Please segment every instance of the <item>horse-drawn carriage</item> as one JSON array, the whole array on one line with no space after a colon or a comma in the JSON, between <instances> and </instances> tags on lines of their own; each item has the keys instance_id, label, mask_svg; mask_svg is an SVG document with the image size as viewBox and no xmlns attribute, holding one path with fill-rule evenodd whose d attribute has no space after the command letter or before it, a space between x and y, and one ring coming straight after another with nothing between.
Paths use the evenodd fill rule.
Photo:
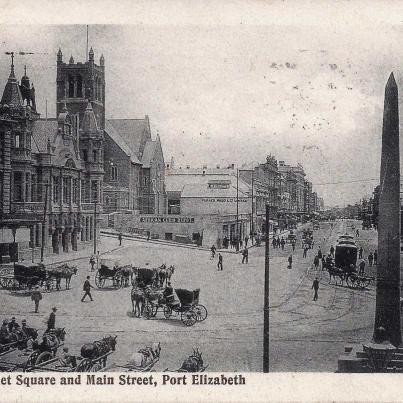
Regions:
<instances>
[{"instance_id":1,"label":"horse-drawn carriage","mask_svg":"<svg viewBox=\"0 0 403 403\"><path fill-rule=\"evenodd\" d=\"M303 250L305 248L312 249L314 245L313 232L311 229L304 229L302 235L302 246Z\"/></svg>"},{"instance_id":2,"label":"horse-drawn carriage","mask_svg":"<svg viewBox=\"0 0 403 403\"><path fill-rule=\"evenodd\" d=\"M62 278L66 280L66 289L69 288L72 275L77 273L76 267L71 267L67 264L63 264L58 266L47 267L42 263L21 263L15 263L14 266L6 267L0 269L0 287L5 289L14 290L30 290L35 287L40 287L46 291L50 291L54 289L59 290Z\"/></svg>"},{"instance_id":3,"label":"horse-drawn carriage","mask_svg":"<svg viewBox=\"0 0 403 403\"><path fill-rule=\"evenodd\" d=\"M292 229L286 238L286 242L291 244L295 244L297 239L296 233L295 235Z\"/></svg>"},{"instance_id":4,"label":"horse-drawn carriage","mask_svg":"<svg viewBox=\"0 0 403 403\"><path fill-rule=\"evenodd\" d=\"M100 259L100 266L97 271L95 277L95 283L98 288L105 288L108 280L110 284L114 288L119 288L131 285L130 284L130 280L132 276L132 265L122 265L119 256L108 255L104 256Z\"/></svg>"},{"instance_id":5,"label":"horse-drawn carriage","mask_svg":"<svg viewBox=\"0 0 403 403\"><path fill-rule=\"evenodd\" d=\"M164 315L166 319L170 318L174 312L181 317L181 321L187 326L192 326L197 322L203 321L207 318L208 312L204 305L199 304L199 299L200 289L198 289L191 291L184 289L174 289L178 299L177 301L170 288L166 287L165 289L146 293L144 312L145 317L149 319L156 316L159 308L163 310Z\"/></svg>"},{"instance_id":6,"label":"horse-drawn carriage","mask_svg":"<svg viewBox=\"0 0 403 403\"><path fill-rule=\"evenodd\" d=\"M335 254L335 260L331 263L327 263L325 268L329 271L329 283L334 279L337 286L337 280L338 278L343 286L344 280L349 288L358 289L362 289L367 288L374 279L375 278L359 274L356 267L357 259L357 247L354 242L345 237L336 245Z\"/></svg>"},{"instance_id":7,"label":"horse-drawn carriage","mask_svg":"<svg viewBox=\"0 0 403 403\"><path fill-rule=\"evenodd\" d=\"M45 332L40 343L36 340L37 331L30 337L26 339L24 344L18 344L24 348L15 347L5 351L0 354L1 357L5 357L0 361L0 370L6 372L21 371L25 372L34 370L37 366L41 366L53 362L57 360L56 355L59 347L63 345L66 332L65 332L64 328L58 328L46 334ZM33 339L29 346L27 342L29 339Z\"/></svg>"},{"instance_id":8,"label":"horse-drawn carriage","mask_svg":"<svg viewBox=\"0 0 403 403\"><path fill-rule=\"evenodd\" d=\"M171 371L167 368L164 372L168 371L169 372L184 372L191 373L200 372L204 372L208 365L204 365L204 363L202 357L202 353L197 349L193 349L193 354L189 355L183 362L181 367L175 371Z\"/></svg>"}]
</instances>

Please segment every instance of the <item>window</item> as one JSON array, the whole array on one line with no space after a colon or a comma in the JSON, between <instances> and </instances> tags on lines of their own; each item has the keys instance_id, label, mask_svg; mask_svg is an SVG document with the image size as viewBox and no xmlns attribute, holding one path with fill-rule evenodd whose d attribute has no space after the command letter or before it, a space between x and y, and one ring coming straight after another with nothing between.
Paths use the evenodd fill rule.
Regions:
<instances>
[{"instance_id":1,"label":"window","mask_svg":"<svg viewBox=\"0 0 403 403\"><path fill-rule=\"evenodd\" d=\"M4 132L0 132L0 164L4 164L5 163L4 158L5 160L5 134Z\"/></svg>"},{"instance_id":2,"label":"window","mask_svg":"<svg viewBox=\"0 0 403 403\"><path fill-rule=\"evenodd\" d=\"M15 148L20 148L21 138L20 133L15 133Z\"/></svg>"},{"instance_id":3,"label":"window","mask_svg":"<svg viewBox=\"0 0 403 403\"><path fill-rule=\"evenodd\" d=\"M99 162L97 161L98 159L98 152L97 150L93 150L93 162Z\"/></svg>"},{"instance_id":4,"label":"window","mask_svg":"<svg viewBox=\"0 0 403 403\"><path fill-rule=\"evenodd\" d=\"M22 180L23 176L22 172L14 172L13 177L13 200L17 202L21 202L23 198L22 193L23 195L23 187Z\"/></svg>"},{"instance_id":5,"label":"window","mask_svg":"<svg viewBox=\"0 0 403 403\"><path fill-rule=\"evenodd\" d=\"M29 202L31 201L29 196L30 190L30 183L31 175L30 173L26 173L25 188L25 201Z\"/></svg>"},{"instance_id":6,"label":"window","mask_svg":"<svg viewBox=\"0 0 403 403\"><path fill-rule=\"evenodd\" d=\"M168 201L168 214L180 214L180 200L176 200L170 199Z\"/></svg>"},{"instance_id":7,"label":"window","mask_svg":"<svg viewBox=\"0 0 403 403\"><path fill-rule=\"evenodd\" d=\"M60 199L60 177L58 176L54 176L53 179L53 202L55 203L59 203Z\"/></svg>"},{"instance_id":8,"label":"window","mask_svg":"<svg viewBox=\"0 0 403 403\"><path fill-rule=\"evenodd\" d=\"M81 182L81 202L85 202L86 200L86 191L85 180L82 179Z\"/></svg>"},{"instance_id":9,"label":"window","mask_svg":"<svg viewBox=\"0 0 403 403\"><path fill-rule=\"evenodd\" d=\"M82 149L82 153L84 154L82 154L84 162L87 162L88 160L88 151L84 149L83 151Z\"/></svg>"},{"instance_id":10,"label":"window","mask_svg":"<svg viewBox=\"0 0 403 403\"><path fill-rule=\"evenodd\" d=\"M68 83L68 94L69 98L73 98L74 96L74 78L73 76L69 76Z\"/></svg>"},{"instance_id":11,"label":"window","mask_svg":"<svg viewBox=\"0 0 403 403\"><path fill-rule=\"evenodd\" d=\"M79 182L77 178L74 178L73 181L73 203L77 204L79 199Z\"/></svg>"},{"instance_id":12,"label":"window","mask_svg":"<svg viewBox=\"0 0 403 403\"><path fill-rule=\"evenodd\" d=\"M99 201L98 185L98 181L96 180L92 180L91 183L91 201Z\"/></svg>"},{"instance_id":13,"label":"window","mask_svg":"<svg viewBox=\"0 0 403 403\"><path fill-rule=\"evenodd\" d=\"M113 181L117 181L118 179L118 167L116 166L112 166L111 169L111 180Z\"/></svg>"},{"instance_id":14,"label":"window","mask_svg":"<svg viewBox=\"0 0 403 403\"><path fill-rule=\"evenodd\" d=\"M81 97L80 98L83 96L82 89L82 79L81 75L78 75L77 78L77 97Z\"/></svg>"},{"instance_id":15,"label":"window","mask_svg":"<svg viewBox=\"0 0 403 403\"><path fill-rule=\"evenodd\" d=\"M63 177L63 203L69 204L71 200L71 190L70 186L71 182L71 178L67 177Z\"/></svg>"}]
</instances>

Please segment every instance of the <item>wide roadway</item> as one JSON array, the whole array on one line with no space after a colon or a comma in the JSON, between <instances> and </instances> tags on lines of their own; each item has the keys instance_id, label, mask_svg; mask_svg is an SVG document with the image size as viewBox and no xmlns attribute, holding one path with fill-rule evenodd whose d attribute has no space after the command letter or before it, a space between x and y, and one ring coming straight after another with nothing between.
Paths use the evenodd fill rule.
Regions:
<instances>
[{"instance_id":1,"label":"wide roadway","mask_svg":"<svg viewBox=\"0 0 403 403\"><path fill-rule=\"evenodd\" d=\"M200 289L200 302L208 308L207 320L187 328L175 314L168 321L160 311L155 319L134 318L131 312L130 287L116 290L111 287L92 290L94 302L80 302L84 278L89 275L94 286L95 272L90 272L87 258L74 263L78 266L78 276L73 276L70 291L44 293L39 314L33 314L33 304L28 294L1 291L3 317L16 316L18 321L26 317L30 325L43 329L52 306L58 307L56 323L57 327L66 327L66 344L72 353L78 355L83 344L109 334L118 335L117 349L107 363L124 364L131 353L154 342L161 342L162 349L160 362L155 366L155 370L177 369L195 347L202 352L209 371L262 371L263 336L264 246L249 249L249 264L241 264L241 254L223 253L224 271L217 271L217 259L211 260L209 251L124 239L122 247L112 253L121 256L122 263L155 267L163 263L176 265L172 283L175 288ZM275 371L333 371L337 369L337 358L347 342L366 340L371 330L374 301L373 285L364 292L328 284L328 273L312 271L313 251L309 251L307 259L302 259L302 250L298 241L293 257L293 269L287 269L287 260L292 248L287 244L285 250L270 249L270 370ZM332 231L329 224L322 224L320 230L315 231L315 252L319 245L326 251L346 229L351 233L350 223L337 221ZM371 249L376 235L375 231L365 231L357 241L366 251ZM312 280L317 275L320 280L319 301L313 303ZM118 239L103 237L101 251L117 246Z\"/></svg>"}]
</instances>

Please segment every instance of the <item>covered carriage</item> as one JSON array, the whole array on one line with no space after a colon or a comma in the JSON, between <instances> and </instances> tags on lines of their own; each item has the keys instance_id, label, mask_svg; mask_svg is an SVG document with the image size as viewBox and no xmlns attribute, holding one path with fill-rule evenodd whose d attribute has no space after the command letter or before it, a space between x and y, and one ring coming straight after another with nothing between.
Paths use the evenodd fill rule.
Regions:
<instances>
[{"instance_id":1,"label":"covered carriage","mask_svg":"<svg viewBox=\"0 0 403 403\"><path fill-rule=\"evenodd\" d=\"M130 265L123 265L121 262L121 256L107 255L100 258L100 265L96 273L95 278L95 283L98 288L102 288L106 287L109 282L109 286L116 288L120 288L126 285L128 285L126 279L131 276L132 269Z\"/></svg>"}]
</instances>

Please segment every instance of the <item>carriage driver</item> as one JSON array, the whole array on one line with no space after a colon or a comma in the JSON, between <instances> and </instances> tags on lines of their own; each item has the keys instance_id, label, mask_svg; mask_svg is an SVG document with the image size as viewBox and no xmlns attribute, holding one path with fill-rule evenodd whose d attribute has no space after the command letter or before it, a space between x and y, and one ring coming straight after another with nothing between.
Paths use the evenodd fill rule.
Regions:
<instances>
[{"instance_id":1,"label":"carriage driver","mask_svg":"<svg viewBox=\"0 0 403 403\"><path fill-rule=\"evenodd\" d=\"M168 305L176 305L174 292L170 282L169 281L163 292L163 297L165 301Z\"/></svg>"}]
</instances>

